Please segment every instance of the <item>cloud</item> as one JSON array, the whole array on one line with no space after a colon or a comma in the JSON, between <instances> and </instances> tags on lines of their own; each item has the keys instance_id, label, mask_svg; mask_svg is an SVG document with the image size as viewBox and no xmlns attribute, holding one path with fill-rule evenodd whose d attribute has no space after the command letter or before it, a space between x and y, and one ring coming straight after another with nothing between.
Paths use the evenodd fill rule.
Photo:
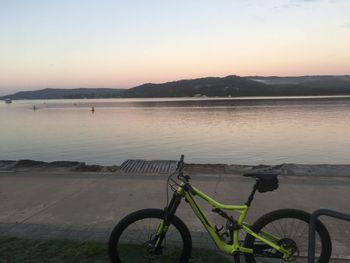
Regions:
<instances>
[{"instance_id":1,"label":"cloud","mask_svg":"<svg viewBox=\"0 0 350 263\"><path fill-rule=\"evenodd\" d=\"M316 2L321 0L297 0L300 2Z\"/></svg>"},{"instance_id":2,"label":"cloud","mask_svg":"<svg viewBox=\"0 0 350 263\"><path fill-rule=\"evenodd\" d=\"M291 1L286 1L285 3L278 5L278 7L287 8L301 7L303 3L308 2L312 2L321 1L323 0L289 0Z\"/></svg>"},{"instance_id":3,"label":"cloud","mask_svg":"<svg viewBox=\"0 0 350 263\"><path fill-rule=\"evenodd\" d=\"M280 8L289 8L302 7L304 3L305 4L309 4L324 3L329 3L334 4L337 2L334 0L288 0L290 1L286 1L282 4L279 4L275 7Z\"/></svg>"},{"instance_id":4,"label":"cloud","mask_svg":"<svg viewBox=\"0 0 350 263\"><path fill-rule=\"evenodd\" d=\"M335 4L338 2L335 0L293 0L291 1L298 2L307 2L312 3L323 2L328 3Z\"/></svg>"}]
</instances>

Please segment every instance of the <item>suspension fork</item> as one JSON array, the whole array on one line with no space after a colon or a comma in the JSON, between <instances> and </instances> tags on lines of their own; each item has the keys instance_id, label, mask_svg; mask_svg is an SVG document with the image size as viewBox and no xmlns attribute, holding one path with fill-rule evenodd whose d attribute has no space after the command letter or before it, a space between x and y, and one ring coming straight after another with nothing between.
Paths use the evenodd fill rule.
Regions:
<instances>
[{"instance_id":1,"label":"suspension fork","mask_svg":"<svg viewBox=\"0 0 350 263\"><path fill-rule=\"evenodd\" d=\"M155 249L155 253L159 253L161 249L161 245L164 239L168 229L173 219L177 209L180 204L183 197L180 193L176 192L175 191L170 202L168 206L164 208L164 218L160 223L158 226L156 236Z\"/></svg>"},{"instance_id":2,"label":"suspension fork","mask_svg":"<svg viewBox=\"0 0 350 263\"><path fill-rule=\"evenodd\" d=\"M173 218L175 214L177 209L181 202L181 200L183 197L184 196L177 192L174 192L174 193L170 202L168 206L164 209L165 218L164 220L166 224L170 225Z\"/></svg>"}]
</instances>

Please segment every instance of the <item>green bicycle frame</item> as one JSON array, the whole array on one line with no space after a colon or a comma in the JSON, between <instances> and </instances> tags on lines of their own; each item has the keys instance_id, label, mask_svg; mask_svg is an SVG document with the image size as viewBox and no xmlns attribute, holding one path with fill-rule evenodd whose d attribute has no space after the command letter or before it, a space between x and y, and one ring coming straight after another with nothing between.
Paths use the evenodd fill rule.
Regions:
<instances>
[{"instance_id":1,"label":"green bicycle frame","mask_svg":"<svg viewBox=\"0 0 350 263\"><path fill-rule=\"evenodd\" d=\"M205 201L212 206L213 209L220 209L239 213L238 221L237 221L239 228L279 252L283 254L283 258L286 259L290 256L290 252L272 241L278 241L279 238L262 231L258 234L251 230L250 225L245 222L246 217L249 210L249 205L226 205L218 202L196 188L192 186L188 190L188 183L181 183L175 194L187 201L196 215L200 220L212 239L220 250L228 254L243 253L254 253L253 249L242 246L239 240L239 230L233 230L233 244L228 244L223 241L217 233L215 229L211 224L199 204L195 200L194 196L197 196ZM157 240L157 244L162 241L168 228L163 219L157 229L157 233L158 237L163 232L163 237ZM173 213L176 211L178 204L177 204Z\"/></svg>"}]
</instances>

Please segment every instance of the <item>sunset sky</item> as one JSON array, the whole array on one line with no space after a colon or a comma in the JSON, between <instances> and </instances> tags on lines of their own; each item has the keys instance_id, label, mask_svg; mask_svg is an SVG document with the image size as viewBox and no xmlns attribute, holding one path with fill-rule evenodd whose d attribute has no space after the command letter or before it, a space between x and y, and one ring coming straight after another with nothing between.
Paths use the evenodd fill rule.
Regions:
<instances>
[{"instance_id":1,"label":"sunset sky","mask_svg":"<svg viewBox=\"0 0 350 263\"><path fill-rule=\"evenodd\" d=\"M350 0L344 0L190 0L179 0L175 1L159 0L135 0L127 1L105 0L50 0L0 0L0 94L21 90L30 90L44 88L109 87L118 88L127 88L147 82L160 82L208 76L244 75L273 75L350 74Z\"/></svg>"}]
</instances>

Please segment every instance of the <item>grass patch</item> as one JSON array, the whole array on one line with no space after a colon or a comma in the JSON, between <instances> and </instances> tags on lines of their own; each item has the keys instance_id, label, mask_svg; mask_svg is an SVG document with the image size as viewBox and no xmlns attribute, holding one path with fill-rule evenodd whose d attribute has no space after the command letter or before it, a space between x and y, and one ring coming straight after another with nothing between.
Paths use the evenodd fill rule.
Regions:
<instances>
[{"instance_id":1,"label":"grass patch","mask_svg":"<svg viewBox=\"0 0 350 263\"><path fill-rule=\"evenodd\" d=\"M13 238L6 238L2 237L0 240L0 263L41 263L45 262L62 263L60 262L69 263L77 262L82 263L104 263L109 262L106 244L97 242L87 242L67 240L33 240ZM221 255L212 250L194 248L192 252L192 256L189 262L192 263L207 263L212 262L229 263L230 261ZM130 254L130 258L132 258L133 254Z\"/></svg>"}]
</instances>

